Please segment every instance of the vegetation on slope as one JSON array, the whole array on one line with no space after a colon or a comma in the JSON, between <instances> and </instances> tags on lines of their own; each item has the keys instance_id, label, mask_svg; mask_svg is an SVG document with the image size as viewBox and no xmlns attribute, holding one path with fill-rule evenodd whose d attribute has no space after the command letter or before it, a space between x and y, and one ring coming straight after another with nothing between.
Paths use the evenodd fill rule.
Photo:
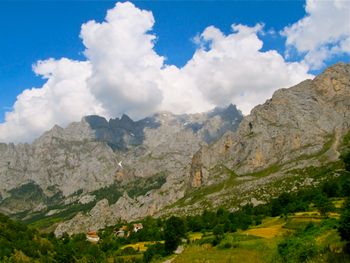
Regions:
<instances>
[{"instance_id":1,"label":"vegetation on slope","mask_svg":"<svg viewBox=\"0 0 350 263\"><path fill-rule=\"evenodd\" d=\"M116 230L123 226L131 230L132 224L123 222L99 231L100 241L95 244L87 241L85 233L71 236L65 235L59 239L55 238L53 234L45 234L20 222L14 221L0 214L0 262L156 262L170 256L179 245L185 246L184 252L175 258L173 262L193 262L198 259L214 262L240 261L253 262L349 262L350 244L350 153L345 146L340 162L320 168L313 167L292 171L301 175L326 178L319 184L311 185L295 192L285 192L269 202L254 207L250 204L242 206L238 211L231 212L225 208L220 208L215 211L206 210L202 214L164 219L156 219L149 217L142 220L143 228L137 232L130 231L130 235L119 238L116 234ZM182 243L185 237L187 244ZM350 141L350 136L347 142L346 147Z\"/></svg>"},{"instance_id":2,"label":"vegetation on slope","mask_svg":"<svg viewBox=\"0 0 350 263\"><path fill-rule=\"evenodd\" d=\"M125 224L130 230L133 225L122 222L115 226L106 228L98 233L101 239L99 243L95 244L86 241L85 233L71 236L65 235L62 239L57 239L51 234L41 234L36 230L16 221L11 220L5 216L0 216L0 262L149 262L169 256L182 242L183 237L188 240L184 253L175 258L174 262L191 262L194 257L206 259L210 262L226 262L221 260L241 260L244 253L247 262L337 262L347 262L350 232L349 201L344 201L350 194L350 183L349 172L342 171L337 178L332 178L320 185L292 193L284 193L267 204L257 206L245 205L239 211L231 212L223 208L213 211L205 211L199 215L161 219L147 218L142 221L144 228L137 232L133 232L127 237L117 237L115 231ZM143 244L143 249L139 250L139 243Z\"/></svg>"},{"instance_id":3,"label":"vegetation on slope","mask_svg":"<svg viewBox=\"0 0 350 263\"><path fill-rule=\"evenodd\" d=\"M95 206L97 202L103 199L107 199L110 204L115 203L123 194L125 191L132 198L145 194L150 190L160 188L165 182L166 174L164 171L149 178L141 178L122 184L113 184L90 193L88 194L96 197L94 201L85 204L81 203L77 200L69 204L65 204L63 201L63 197L57 194L49 198L45 196L41 188L33 183L22 186L20 188L12 190L13 195L3 201L3 205L7 203L17 207L22 205L27 205L33 203L37 205L41 203L47 203L48 208L42 211L31 213L27 211L21 212L13 215L13 217L22 220L26 223L38 228L45 229L52 231L56 223L73 218L78 212L88 212ZM73 198L82 194L82 191L79 191L71 196ZM55 214L47 214L49 211L55 211ZM29 208L33 208L32 204Z\"/></svg>"}]
</instances>

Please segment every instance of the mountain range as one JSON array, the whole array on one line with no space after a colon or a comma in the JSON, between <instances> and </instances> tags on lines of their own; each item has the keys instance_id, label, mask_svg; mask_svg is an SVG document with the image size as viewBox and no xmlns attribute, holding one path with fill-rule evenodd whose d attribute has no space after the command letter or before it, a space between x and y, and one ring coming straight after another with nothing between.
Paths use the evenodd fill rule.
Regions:
<instances>
[{"instance_id":1,"label":"mountain range","mask_svg":"<svg viewBox=\"0 0 350 263\"><path fill-rule=\"evenodd\" d=\"M44 226L55 229L56 236L99 229L122 220L133 221L149 215L157 217L175 214L195 214L207 209L225 207L233 211L248 203L255 205L264 203L282 192L295 191L306 186L320 183L325 178L316 172L306 173L307 169L317 169L329 165L336 165L343 138L350 130L350 64L339 63L328 68L313 80L306 80L293 87L276 91L272 97L263 104L255 107L248 116L244 116L233 104L204 113L177 115L168 112L161 112L137 122L124 115L120 118L107 120L99 116L86 116L79 122L72 123L65 128L57 126L46 132L31 144L0 144L0 211L27 222L41 222Z\"/></svg>"}]
</instances>

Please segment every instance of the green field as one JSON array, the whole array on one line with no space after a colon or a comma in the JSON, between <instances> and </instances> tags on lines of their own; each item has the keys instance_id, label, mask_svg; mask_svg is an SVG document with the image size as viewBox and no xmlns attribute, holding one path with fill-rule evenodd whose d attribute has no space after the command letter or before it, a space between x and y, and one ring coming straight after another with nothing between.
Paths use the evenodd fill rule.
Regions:
<instances>
[{"instance_id":1,"label":"green field","mask_svg":"<svg viewBox=\"0 0 350 263\"><path fill-rule=\"evenodd\" d=\"M328 258L332 257L335 261L338 256L340 260L335 262L350 262L349 258L341 254L344 244L341 240L337 231L333 229L334 219L330 218L315 219L315 214L319 217L318 211L309 211L292 214L287 218L276 217L268 218L263 220L262 224L245 230L226 234L220 244L214 247L207 243L201 244L200 239L186 246L184 252L176 257L172 262L175 263L188 263L192 262L196 263L225 262L236 262L253 263L264 262L268 263L277 262L285 262L278 253L278 244L294 236L295 234L312 225L315 229L311 231L305 236L297 238L308 240L314 240L315 251L321 252L314 255L312 259L306 262L330 262ZM203 234L198 233L197 237ZM195 233L189 237L195 236ZM337 201L342 203L342 200Z\"/></svg>"}]
</instances>

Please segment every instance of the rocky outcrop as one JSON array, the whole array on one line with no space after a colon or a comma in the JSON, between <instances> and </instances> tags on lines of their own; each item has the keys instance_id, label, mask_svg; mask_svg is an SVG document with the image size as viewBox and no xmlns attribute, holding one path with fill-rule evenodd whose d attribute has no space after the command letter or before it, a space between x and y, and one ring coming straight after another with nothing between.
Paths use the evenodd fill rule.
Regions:
<instances>
[{"instance_id":1,"label":"rocky outcrop","mask_svg":"<svg viewBox=\"0 0 350 263\"><path fill-rule=\"evenodd\" d=\"M29 214L32 209L42 203L42 211L50 210L49 206L60 202L66 206L72 203L88 204L99 200L86 198L87 194L112 185L123 185L138 178L146 178L161 174L166 175L166 183L162 191L170 193L166 202L161 198L155 196L156 204L149 204L150 208L137 210L125 209L124 214L131 216L140 216L150 212L166 203L173 202L178 194L172 195L170 190L174 182L180 182L184 185L184 177L188 177L191 157L199 148L201 143L205 144L218 138L229 129L235 130L243 117L234 105L224 108L217 108L210 112L186 115L177 115L167 112L158 113L153 116L138 121L134 121L124 114L121 118L107 120L98 116L86 116L79 122L73 123L64 128L57 126L46 132L31 144L0 144L0 211L8 213L17 213L27 209ZM29 206L26 200L14 199L12 192L20 192L22 185L35 184L44 194L38 198ZM143 197L145 201L139 201L142 207L147 207L147 197Z\"/></svg>"},{"instance_id":2,"label":"rocky outcrop","mask_svg":"<svg viewBox=\"0 0 350 263\"><path fill-rule=\"evenodd\" d=\"M192 158L191 169L192 187L201 186L186 192L183 198L175 204L163 209L158 215L167 216L174 214L185 215L200 213L205 209L215 209L219 207L225 207L232 211L236 210L242 205L249 203L253 205L266 202L284 192L295 191L305 186L316 185L332 176L337 176L342 166L338 161L341 149L345 147L343 137L349 133L350 107L350 64L339 63L329 68L313 80L307 80L291 88L276 91L272 98L265 103L254 108L249 115L244 118L236 132L228 132L211 145L204 145Z\"/></svg>"},{"instance_id":3,"label":"rocky outcrop","mask_svg":"<svg viewBox=\"0 0 350 263\"><path fill-rule=\"evenodd\" d=\"M196 154L197 158L193 158L192 167L192 174L209 174L211 169L222 162L237 174L242 175L263 170L273 166L282 165L297 159L319 154L332 144L336 139L349 130L350 110L350 64L339 63L329 68L313 80L307 80L291 88L276 91L271 99L267 100L263 105L259 105L252 110L250 115L245 117L236 133L228 132L219 140L209 147L205 146Z\"/></svg>"},{"instance_id":4,"label":"rocky outcrop","mask_svg":"<svg viewBox=\"0 0 350 263\"><path fill-rule=\"evenodd\" d=\"M55 231L55 236L61 236L65 233L70 234L84 232L91 230L97 230L107 226L112 225L121 220L126 221L138 220L146 216L153 216L159 213L162 208L169 205L183 197L185 193L184 183L184 179L179 180L174 176L169 176L166 183L159 189L150 191L144 195L133 198L129 197L126 192L115 204L109 204L107 200L104 199L97 203L95 207L87 214L80 213L70 220L59 224Z\"/></svg>"},{"instance_id":5,"label":"rocky outcrop","mask_svg":"<svg viewBox=\"0 0 350 263\"><path fill-rule=\"evenodd\" d=\"M321 162L313 157L322 156L324 162L331 161L337 159L337 143L343 134L348 131L350 96L350 65L337 64L313 80L307 80L289 89L284 89L276 91L272 98L265 103L254 108L249 116L245 116L236 133L233 129L228 129L222 137L211 144L201 144L201 148L190 158L191 151L186 142L195 140L194 133L189 133L184 135L187 139L179 143L177 138L179 127L171 133L166 132L168 123L172 123L173 117L168 113L162 113L161 128L156 131L156 141L150 143L148 147L153 149L153 154L143 162L135 162L144 170L148 170L152 167L157 167L158 160L164 157L174 165L166 165L172 171L165 185L158 190L151 191L147 195L134 199L123 196L116 204L110 205L107 211L107 219L111 213L113 218L119 218L127 220L135 220L145 215L168 215L174 213L190 214L206 208L209 202L214 208L224 204L230 204L230 209L236 209L239 204L250 202L256 204L263 202L279 189L270 190L269 186L277 182L281 186L285 184L284 191L288 191L288 187L294 188L298 185L303 185L310 180L316 182L313 178L307 178L303 181L295 184L288 185L294 175L286 172L291 169L304 167L308 165L319 166ZM70 224L78 225L86 219L104 225L99 219L87 214L82 221L80 217L75 218L70 222L62 223L56 231L56 235L60 235L64 232L73 233ZM197 203L192 200L191 190L216 184L220 186L220 182L225 183L215 192L209 191L202 201ZM156 143L169 142L169 148L176 149L176 153L169 156ZM202 141L205 137L201 125L191 123L191 129L202 135ZM145 132L145 145L152 140L152 134L146 127ZM261 178L248 175L259 172L266 175ZM182 198L177 205L169 205ZM215 123L215 118L209 121ZM189 166L186 161L191 160Z\"/></svg>"},{"instance_id":6,"label":"rocky outcrop","mask_svg":"<svg viewBox=\"0 0 350 263\"><path fill-rule=\"evenodd\" d=\"M26 144L2 144L0 148L0 192L3 196L7 196L9 191L29 182L33 182L41 187L46 195L50 196L58 192L62 193L63 196L68 196L83 188L85 192L89 192L113 183L117 165L117 157L113 150L105 144L95 141L93 133L88 124L83 120L82 122L69 125L66 129L56 126L51 130L45 133L30 145Z\"/></svg>"},{"instance_id":7,"label":"rocky outcrop","mask_svg":"<svg viewBox=\"0 0 350 263\"><path fill-rule=\"evenodd\" d=\"M277 183L284 186L283 191L288 191L300 185L306 185L310 182L317 183L315 178L306 178L302 181L288 184L295 175L288 172L293 169L303 168L309 165L318 166L338 159L338 146L343 135L349 131L350 107L350 65L340 63L329 68L313 80L307 80L291 88L276 91L271 99L256 107L242 121L242 116L235 106L222 109L218 108L208 113L185 115L175 115L168 112L162 112L148 118L135 122L125 115L120 118L109 120L96 116L88 116L64 129L57 126L30 145L0 144L0 207L11 197L12 189L29 182L41 187L46 195L62 194L65 203L78 202L83 203L96 202L94 208L88 213L80 213L70 220L58 225L55 234L59 236L66 232L70 234L99 229L107 225L115 224L119 220L136 220L147 215L159 216L182 212L188 214L207 208L208 202L213 208L228 203L233 211L240 204L248 202L256 204L264 202L280 189L272 189L267 186ZM155 178L160 175L165 178L161 185L149 188L148 192L132 196L125 192L118 200L110 203L100 195L91 192L112 184L122 187L139 179ZM48 210L39 200L31 205ZM194 198L190 195L194 189L199 194ZM204 201L196 204L203 194ZM218 187L206 188L211 185L218 185Z\"/></svg>"}]
</instances>

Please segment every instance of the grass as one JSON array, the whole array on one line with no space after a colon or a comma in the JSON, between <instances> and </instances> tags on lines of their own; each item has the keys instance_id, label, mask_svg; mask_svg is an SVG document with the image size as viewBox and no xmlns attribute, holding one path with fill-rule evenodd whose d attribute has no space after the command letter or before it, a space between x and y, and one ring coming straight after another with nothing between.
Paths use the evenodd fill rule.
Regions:
<instances>
[{"instance_id":1,"label":"grass","mask_svg":"<svg viewBox=\"0 0 350 263\"><path fill-rule=\"evenodd\" d=\"M51 216L46 216L47 211L42 212L35 214L31 214L33 215L29 218L23 221L28 224L32 226L34 226L40 229L47 228L53 223L57 223L61 221L68 220L72 218L79 212L86 212L92 209L96 202L90 202L92 203L85 204L75 203L70 205L66 205L50 207L50 209L62 209L62 211L58 212L58 213Z\"/></svg>"},{"instance_id":2,"label":"grass","mask_svg":"<svg viewBox=\"0 0 350 263\"><path fill-rule=\"evenodd\" d=\"M115 258L121 261L116 261L119 262L132 263L137 261L137 262L139 262L143 259L143 255L141 254L137 254L133 255L128 255L122 256L118 256ZM107 261L112 263L116 262L115 259L114 258L109 258L111 259L107 259L109 260ZM138 261L136 260L140 260Z\"/></svg>"},{"instance_id":3,"label":"grass","mask_svg":"<svg viewBox=\"0 0 350 263\"><path fill-rule=\"evenodd\" d=\"M258 199L262 196L262 191L264 191L268 197L272 197L276 194L274 189L279 189L279 192L295 187L297 189L305 187L304 178L311 178L318 182L324 180L330 176L334 176L334 171L340 172L338 171L343 168L343 163L340 161L336 161L320 167L316 167L310 166L305 168L289 170L283 172L293 176L279 180L278 179L268 184L262 189L258 189L250 195ZM232 170L221 164L218 164L209 171L213 177L224 174L228 175L228 179L225 180L213 185L205 186L187 193L183 198L165 208L166 209L171 209L177 207L191 206L196 203L200 203L203 210L213 208L213 203L209 196L218 192L217 198L222 198L219 193L224 191L222 190L234 188L243 182L238 180L237 179L237 174ZM330 134L326 142L323 146L321 150L313 154L307 155L302 155L295 159L283 164L276 163L262 170L251 173L240 175L243 176L249 176L257 178L262 178L282 170L284 166L298 161L322 157L331 148L335 141L335 134ZM222 202L221 205L225 207L233 207L238 205L242 200L233 192L228 194L232 197L229 202ZM344 137L343 145L349 144L350 138L350 133Z\"/></svg>"},{"instance_id":4,"label":"grass","mask_svg":"<svg viewBox=\"0 0 350 263\"><path fill-rule=\"evenodd\" d=\"M245 232L238 232L236 233L226 234L225 237L218 246L214 247L210 244L194 245L190 245L186 247L183 253L176 257L173 263L202 262L219 262L217 263L224 262L266 262L261 259L270 259L273 255L277 245L277 239L271 240L255 236L243 234Z\"/></svg>"},{"instance_id":5,"label":"grass","mask_svg":"<svg viewBox=\"0 0 350 263\"><path fill-rule=\"evenodd\" d=\"M188 235L188 239L192 242L194 242L194 241L202 239L203 235L203 233L199 232L194 232L196 233L191 233Z\"/></svg>"},{"instance_id":6,"label":"grass","mask_svg":"<svg viewBox=\"0 0 350 263\"><path fill-rule=\"evenodd\" d=\"M192 244L186 247L183 253L177 256L172 262L174 263L207 262L205 263L243 262L248 263L267 262L274 257L275 252L279 238L277 233L283 233L286 231L282 227L281 222L285 222L277 217L275 218L269 218L263 221L263 223L257 227L246 231L242 231L234 233L226 234L225 237L218 246L214 247L210 244L197 245L201 243ZM189 238L194 237L199 238L202 233L190 233Z\"/></svg>"},{"instance_id":7,"label":"grass","mask_svg":"<svg viewBox=\"0 0 350 263\"><path fill-rule=\"evenodd\" d=\"M288 218L273 217L265 218L260 225L247 230L234 233L226 233L223 239L218 246L214 247L210 244L201 242L196 242L186 246L184 252L173 259L172 263L212 263L236 262L253 263L264 263L281 262L277 250L278 244L283 240L290 237L295 233L302 231L312 223L314 226L307 234L307 238L314 240L319 250L322 251L329 248L328 256L333 256L342 252L344 244L334 226L336 219L314 218L320 215L314 211L308 211L306 212L300 212ZM191 233L188 238L200 238L205 239L201 233ZM321 260L324 255L317 255L310 262L325 262Z\"/></svg>"},{"instance_id":8,"label":"grass","mask_svg":"<svg viewBox=\"0 0 350 263\"><path fill-rule=\"evenodd\" d=\"M38 228L45 232L50 232L55 230L56 224L62 221L62 218L57 217L55 218L48 217L50 218L46 218L33 222L35 223L33 223L29 225L34 228Z\"/></svg>"},{"instance_id":9,"label":"grass","mask_svg":"<svg viewBox=\"0 0 350 263\"><path fill-rule=\"evenodd\" d=\"M297 218L314 219L320 219L325 218L319 213L321 212L315 211L308 211L306 212L298 212L293 214L292 218ZM340 216L340 214L335 212L329 212L328 214L327 212L327 217L332 218L336 218L337 220Z\"/></svg>"},{"instance_id":10,"label":"grass","mask_svg":"<svg viewBox=\"0 0 350 263\"><path fill-rule=\"evenodd\" d=\"M325 177L329 177L329 176L334 174L334 172L343 169L344 165L341 161L337 161L337 162L328 163L327 165L319 167L311 166L299 169L295 169L288 171L288 173L297 175L300 177L308 177L312 178L317 179Z\"/></svg>"},{"instance_id":11,"label":"grass","mask_svg":"<svg viewBox=\"0 0 350 263\"><path fill-rule=\"evenodd\" d=\"M342 251L344 244L343 240L342 242L337 231L338 230L333 229L331 230L326 232L322 234L315 239L317 244L321 246L329 247L332 252L339 253Z\"/></svg>"},{"instance_id":12,"label":"grass","mask_svg":"<svg viewBox=\"0 0 350 263\"><path fill-rule=\"evenodd\" d=\"M200 188L189 193L183 198L182 198L166 208L171 208L185 205L189 205L193 204L202 200L207 200L206 196L219 191L223 190L223 189L225 185L224 183L220 183L218 184L212 185Z\"/></svg>"},{"instance_id":13,"label":"grass","mask_svg":"<svg viewBox=\"0 0 350 263\"><path fill-rule=\"evenodd\" d=\"M217 263L238 262L252 263L259 262L264 262L260 261L261 255L258 251L245 248L238 248L234 249L222 250L218 249L207 244L200 246L191 246L187 247L183 253L175 258L172 262L175 263L191 263L189 262L198 263L209 263L213 262Z\"/></svg>"},{"instance_id":14,"label":"grass","mask_svg":"<svg viewBox=\"0 0 350 263\"><path fill-rule=\"evenodd\" d=\"M279 217L266 217L258 227L268 227L284 223L286 222L285 220Z\"/></svg>"},{"instance_id":15,"label":"grass","mask_svg":"<svg viewBox=\"0 0 350 263\"><path fill-rule=\"evenodd\" d=\"M332 202L335 208L341 209L343 206L345 202L345 198L340 198L342 199L333 200Z\"/></svg>"},{"instance_id":16,"label":"grass","mask_svg":"<svg viewBox=\"0 0 350 263\"><path fill-rule=\"evenodd\" d=\"M258 189L250 193L251 196L259 199L264 193L268 196L272 197L279 193L295 187L296 189L307 188L307 186L303 185L306 178L311 178L318 182L325 180L331 176L334 176L336 170L338 174L339 172L343 168L343 164L340 160L336 162L326 164L328 165L318 167L310 166L305 168L290 170L286 173L293 175L286 178L277 179ZM207 197L218 192L217 198L222 198L219 193L227 189L231 189L245 182L243 181L237 180L237 175L231 170L230 170L233 174L226 180L217 184L200 188L188 193L181 199L166 208L169 209L176 207L182 207L195 204L196 203L201 203L202 210L213 208L212 200ZM245 176L249 175L258 178L264 177L270 174L280 170L282 166L275 164L264 170L246 175ZM240 200L238 196L234 194L234 192L224 191L227 193L233 197L227 202L222 202L221 205L225 207L233 207L239 205Z\"/></svg>"},{"instance_id":17,"label":"grass","mask_svg":"<svg viewBox=\"0 0 350 263\"><path fill-rule=\"evenodd\" d=\"M335 134L332 134L328 136L329 138L323 146L321 150L315 153L307 155L306 154L302 155L301 155L295 160L293 161L299 161L306 160L314 158L318 158L320 157L328 151L331 147L335 141Z\"/></svg>"},{"instance_id":18,"label":"grass","mask_svg":"<svg viewBox=\"0 0 350 263\"><path fill-rule=\"evenodd\" d=\"M73 203L66 205L62 203L63 196L59 193L50 198L46 197L38 186L32 183L24 185L17 189L12 190L10 198L3 200L2 205L6 202L11 202L18 206L19 204L15 202L17 199L23 202L23 200L31 200L44 202L49 206L45 211L35 212L30 214L26 211L15 214L14 217L22 220L26 223L30 225L45 231L47 230L52 231L55 224L72 218L79 212L88 212L94 207L99 200L106 198L110 204L115 203L122 195L124 191L127 191L130 197L135 197L146 194L149 190L160 188L165 183L166 173L161 171L150 178L140 178L134 181L132 181L124 185L114 184L89 193L97 198L94 201L87 204L82 204L77 201ZM59 212L53 215L49 216L46 215L49 210L59 210ZM70 196L75 196L82 194L82 190L79 190Z\"/></svg>"},{"instance_id":19,"label":"grass","mask_svg":"<svg viewBox=\"0 0 350 263\"><path fill-rule=\"evenodd\" d=\"M217 184L209 186L206 187L195 191L190 194L190 198L185 198L189 201L185 202L188 204L193 204L202 199L205 199L206 196L214 193L223 190L225 185L222 183L218 184Z\"/></svg>"},{"instance_id":20,"label":"grass","mask_svg":"<svg viewBox=\"0 0 350 263\"><path fill-rule=\"evenodd\" d=\"M148 246L151 245L158 243L154 241L150 241L148 242L138 242L133 244L129 244L122 247L120 248L123 249L124 249L128 247L132 247L133 249L137 251L144 252L146 251ZM159 241L157 242L164 243L164 241L163 241Z\"/></svg>"},{"instance_id":21,"label":"grass","mask_svg":"<svg viewBox=\"0 0 350 263\"><path fill-rule=\"evenodd\" d=\"M188 193L186 196L166 208L171 208L186 205L191 205L197 202L203 201L209 208L211 204L206 197L211 194L216 193L228 188L235 186L239 184L236 180L237 176L238 176L235 172L224 165L220 164L211 169L211 173L224 173L229 176L227 179L219 183L207 186L202 187L199 189L194 190Z\"/></svg>"},{"instance_id":22,"label":"grass","mask_svg":"<svg viewBox=\"0 0 350 263\"><path fill-rule=\"evenodd\" d=\"M273 164L267 168L259 171L247 174L244 175L246 176L261 177L265 177L271 174L278 172L281 168L282 166L278 164Z\"/></svg>"},{"instance_id":23,"label":"grass","mask_svg":"<svg viewBox=\"0 0 350 263\"><path fill-rule=\"evenodd\" d=\"M317 211L306 211L302 212L298 212L294 213L295 214L291 217L298 218L296 217L308 218L306 219L311 218L321 218L321 216L319 212Z\"/></svg>"},{"instance_id":24,"label":"grass","mask_svg":"<svg viewBox=\"0 0 350 263\"><path fill-rule=\"evenodd\" d=\"M250 229L243 232L244 234L257 236L260 237L270 239L280 235L282 235L286 233L286 230L284 229L282 224L278 224L270 227L256 228Z\"/></svg>"}]
</instances>

